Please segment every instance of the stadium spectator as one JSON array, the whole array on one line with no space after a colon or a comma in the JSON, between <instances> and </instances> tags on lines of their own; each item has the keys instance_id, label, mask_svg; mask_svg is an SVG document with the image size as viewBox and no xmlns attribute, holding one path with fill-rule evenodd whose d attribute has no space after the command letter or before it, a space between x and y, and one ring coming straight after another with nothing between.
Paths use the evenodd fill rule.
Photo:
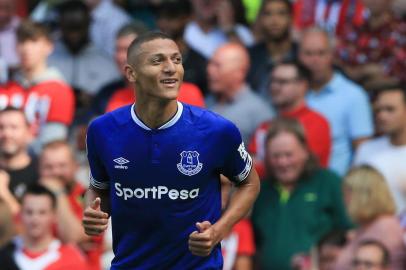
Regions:
<instances>
[{"instance_id":1,"label":"stadium spectator","mask_svg":"<svg viewBox=\"0 0 406 270\"><path fill-rule=\"evenodd\" d=\"M373 240L365 240L359 244L355 252L355 254L351 264L352 264L352 270L362 270L366 269L381 270L389 270L390 255L387 249L381 242Z\"/></svg>"},{"instance_id":2,"label":"stadium spectator","mask_svg":"<svg viewBox=\"0 0 406 270\"><path fill-rule=\"evenodd\" d=\"M42 145L50 141L58 139L66 139L68 134L68 127L72 123L74 112L74 97L72 89L65 82L60 72L56 69L47 65L47 59L53 49L53 44L47 28L41 24L29 21L23 21L17 30L18 47L17 48L21 63L21 68L14 78L26 89L26 100L24 106L26 116L34 131L35 140L32 146L35 152L39 152Z\"/></svg>"},{"instance_id":3,"label":"stadium spectator","mask_svg":"<svg viewBox=\"0 0 406 270\"><path fill-rule=\"evenodd\" d=\"M346 233L339 231L332 231L324 236L317 245L317 257L316 261L318 265L318 270L333 270L336 260L340 253L346 242Z\"/></svg>"},{"instance_id":4,"label":"stadium spectator","mask_svg":"<svg viewBox=\"0 0 406 270\"><path fill-rule=\"evenodd\" d=\"M120 78L111 82L107 83L97 94L92 101L92 113L95 115L100 115L107 111L106 110L107 104L113 94L119 90L124 89L131 88L131 85L125 77L125 73L124 69L127 62L127 50L133 40L141 34L145 33L147 30L146 26L139 22L140 23L134 23L128 24L124 26L118 31L115 43L115 50L114 57L115 63L121 74Z\"/></svg>"},{"instance_id":5,"label":"stadium spectator","mask_svg":"<svg viewBox=\"0 0 406 270\"><path fill-rule=\"evenodd\" d=\"M83 224L87 235L98 235L106 230L109 213L112 218L115 257L112 262L111 269L131 268L136 265L153 269L211 268L218 269L223 265L220 242L231 230L234 225L248 213L259 191L259 179L252 165L252 159L245 150L238 129L231 122L216 114L200 108L181 103L176 100L183 77L181 54L175 42L163 33L152 32L139 37L130 45L126 73L129 82L135 83L137 106L127 106L99 117L90 124L87 135L88 157L91 169L90 186L86 194L88 206L84 212ZM235 183L236 192L232 196L229 206L221 214L221 194L219 182L220 173ZM115 192L109 192L110 185L114 186Z\"/></svg>"},{"instance_id":6,"label":"stadium spectator","mask_svg":"<svg viewBox=\"0 0 406 270\"><path fill-rule=\"evenodd\" d=\"M293 60L297 59L297 43L293 40L291 35L292 25L292 5L289 0L264 0L258 15L258 25L262 36L262 41L249 48L251 63L248 75L247 80L253 89L263 95L268 96L269 75L274 65L283 60Z\"/></svg>"},{"instance_id":7,"label":"stadium spectator","mask_svg":"<svg viewBox=\"0 0 406 270\"><path fill-rule=\"evenodd\" d=\"M0 169L1 181L0 195L1 199L7 203L10 207L11 212L16 215L19 211L19 205L14 203L20 199L27 186L38 181L38 165L37 158L29 154L28 147L32 139L30 128L23 111L10 107L8 107L1 111L0 112Z\"/></svg>"},{"instance_id":8,"label":"stadium spectator","mask_svg":"<svg viewBox=\"0 0 406 270\"><path fill-rule=\"evenodd\" d=\"M15 13L15 6L16 2L12 0L0 0L0 56L5 62L8 67L17 67L19 60L18 55L16 50L17 42L16 31L20 21L19 17Z\"/></svg>"},{"instance_id":9,"label":"stadium spectator","mask_svg":"<svg viewBox=\"0 0 406 270\"><path fill-rule=\"evenodd\" d=\"M352 258L357 246L364 240L371 239L381 242L388 250L391 256L390 269L397 270L401 270L405 269L406 250L403 241L403 231L401 227L399 219L395 216L396 212L396 206L383 176L377 171L371 167L363 166L352 169L345 178L344 185L344 194L348 212L351 218L356 223L357 228L341 252L336 262L335 270L351 269Z\"/></svg>"},{"instance_id":10,"label":"stadium spectator","mask_svg":"<svg viewBox=\"0 0 406 270\"><path fill-rule=\"evenodd\" d=\"M16 237L3 248L0 252L1 270L24 270L39 269L43 270L64 269L87 270L87 265L79 250L75 247L69 244L64 244L53 236L52 228L56 218L56 208L57 202L54 194L45 187L35 184L28 187L22 198L22 202L21 221L24 228L22 234Z\"/></svg>"},{"instance_id":11,"label":"stadium spectator","mask_svg":"<svg viewBox=\"0 0 406 270\"><path fill-rule=\"evenodd\" d=\"M72 150L68 143L64 141L54 141L45 145L40 156L39 169L41 180L41 184L45 186L55 194L57 201L56 213L57 219L57 237L66 243L73 243L79 245L85 255L89 266L88 270L101 270L101 265L100 258L102 251L102 237L90 237L85 234L81 222L84 206L84 200L85 188L78 183L75 178L75 174L77 170L77 164Z\"/></svg>"},{"instance_id":12,"label":"stadium spectator","mask_svg":"<svg viewBox=\"0 0 406 270\"><path fill-rule=\"evenodd\" d=\"M406 68L406 39L404 38L406 34L406 20L397 18L393 12L392 8L393 0L364 0L365 6L368 11L369 15L365 22L362 25L349 27L344 31L337 48L337 52L339 63L350 78L364 85L367 89L379 86L384 83L392 82L401 82L406 83L406 76L404 71Z\"/></svg>"},{"instance_id":13,"label":"stadium spectator","mask_svg":"<svg viewBox=\"0 0 406 270\"><path fill-rule=\"evenodd\" d=\"M193 20L187 24L184 35L184 38L189 47L195 50L208 59L210 59L218 47L230 41L239 41L246 46L253 45L254 39L249 29L243 25L236 23L232 4L231 4L230 0L191 0L193 11Z\"/></svg>"},{"instance_id":14,"label":"stadium spectator","mask_svg":"<svg viewBox=\"0 0 406 270\"><path fill-rule=\"evenodd\" d=\"M89 6L91 14L90 31L90 36L93 43L101 50L113 57L115 48L115 42L118 31L125 25L130 23L131 19L129 15L119 6L113 1L109 0L85 0L86 4Z\"/></svg>"},{"instance_id":15,"label":"stadium spectator","mask_svg":"<svg viewBox=\"0 0 406 270\"><path fill-rule=\"evenodd\" d=\"M307 95L308 106L317 111L327 118L330 124L332 139L332 147L329 167L341 175L345 174L352 160L352 154L359 144L369 138L373 133L373 127L372 114L368 98L364 90L337 71L333 69L333 61L334 49L331 38L325 30L316 27L305 30L300 43L299 54L300 59L304 65L312 71L312 79L309 91Z\"/></svg>"},{"instance_id":16,"label":"stadium spectator","mask_svg":"<svg viewBox=\"0 0 406 270\"><path fill-rule=\"evenodd\" d=\"M307 143L310 149L317 158L319 164L323 167L327 167L330 153L331 143L330 129L328 121L325 117L311 109L306 105L305 96L309 88L311 77L310 71L300 63L293 61L282 61L273 68L271 75L271 83L269 91L272 103L278 115L296 119L300 122L304 129L306 134ZM262 179L265 175L264 167L265 149L264 145L266 134L273 121L268 121L261 124L256 130L251 139L248 150L254 157L254 163L258 173Z\"/></svg>"},{"instance_id":17,"label":"stadium spectator","mask_svg":"<svg viewBox=\"0 0 406 270\"><path fill-rule=\"evenodd\" d=\"M78 105L87 107L90 97L95 95L101 88L105 84L119 78L119 74L118 70L109 56L102 51L98 49L90 39L89 30L91 19L89 8L82 1L76 0L71 1L65 1L58 6L59 16L59 25L61 29L61 39L55 43L55 49L49 59L49 64L58 68L63 74L68 82L77 92Z\"/></svg>"},{"instance_id":18,"label":"stadium spectator","mask_svg":"<svg viewBox=\"0 0 406 270\"><path fill-rule=\"evenodd\" d=\"M260 269L292 269L291 264L295 255L299 253L306 253L328 232L335 229L340 230L345 230L351 225L346 213L341 188L341 179L332 172L318 167L307 146L303 128L296 119L274 119L266 138L266 167L269 171L270 178L262 181L261 192L253 208L252 219L257 241L258 257Z\"/></svg>"},{"instance_id":19,"label":"stadium spectator","mask_svg":"<svg viewBox=\"0 0 406 270\"><path fill-rule=\"evenodd\" d=\"M367 141L360 145L355 155L354 165L368 164L374 167L384 176L392 195L396 205L398 214L402 214L406 209L406 169L405 165L406 155L406 89L399 85L388 85L378 89L374 92L373 105L375 112L376 126L377 130L382 136Z\"/></svg>"},{"instance_id":20,"label":"stadium spectator","mask_svg":"<svg viewBox=\"0 0 406 270\"><path fill-rule=\"evenodd\" d=\"M243 219L236 224L233 228L231 232L226 238L222 240L222 252L224 264L223 265L223 270L250 270L254 269L253 264L253 257L255 253L255 247L253 231L251 221L248 219Z\"/></svg>"},{"instance_id":21,"label":"stadium spectator","mask_svg":"<svg viewBox=\"0 0 406 270\"><path fill-rule=\"evenodd\" d=\"M347 24L359 26L363 23L365 15L365 9L362 0L335 0L331 1L327 0L298 0L294 2L294 15L295 29L298 31L314 26L319 26L321 27L333 35L342 33Z\"/></svg>"},{"instance_id":22,"label":"stadium spectator","mask_svg":"<svg viewBox=\"0 0 406 270\"><path fill-rule=\"evenodd\" d=\"M207 77L206 73L207 63L208 62L206 58L187 44L184 39L184 33L186 26L192 19L191 9L191 5L190 1L176 0L164 1L158 5L156 23L158 28L175 40L182 54L183 64L185 72L184 77L184 81L195 84L200 88L204 95L207 95L208 91L207 86Z\"/></svg>"},{"instance_id":23,"label":"stadium spectator","mask_svg":"<svg viewBox=\"0 0 406 270\"><path fill-rule=\"evenodd\" d=\"M259 124L272 118L272 113L269 105L256 94L251 89L245 81L249 66L249 58L247 50L239 44L233 43L228 43L217 49L210 61L207 68L208 76L208 83L211 94L206 100L207 107L215 112L232 121L240 130L244 143L248 146L249 139Z\"/></svg>"}]
</instances>

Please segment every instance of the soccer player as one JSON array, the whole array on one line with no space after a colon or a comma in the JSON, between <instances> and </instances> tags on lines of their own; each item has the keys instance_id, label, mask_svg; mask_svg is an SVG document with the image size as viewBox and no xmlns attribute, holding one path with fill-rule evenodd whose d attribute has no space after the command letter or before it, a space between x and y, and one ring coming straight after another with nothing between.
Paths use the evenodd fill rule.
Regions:
<instances>
[{"instance_id":1,"label":"soccer player","mask_svg":"<svg viewBox=\"0 0 406 270\"><path fill-rule=\"evenodd\" d=\"M128 49L128 63L126 67L126 76L135 86L137 103L117 109L94 120L89 126L87 137L88 157L91 170L90 185L86 197L88 206L84 213L83 222L86 233L90 235L99 235L107 228L108 216L112 216L113 248L115 255L110 269L222 269L220 242L230 231L234 224L248 213L259 191L259 179L252 165L252 159L246 151L239 132L235 125L218 115L206 110L178 102L177 97L184 73L181 55L175 42L163 33L148 33L137 38ZM220 174L225 175L236 184L236 190L227 209L221 214Z\"/></svg>"}]
</instances>

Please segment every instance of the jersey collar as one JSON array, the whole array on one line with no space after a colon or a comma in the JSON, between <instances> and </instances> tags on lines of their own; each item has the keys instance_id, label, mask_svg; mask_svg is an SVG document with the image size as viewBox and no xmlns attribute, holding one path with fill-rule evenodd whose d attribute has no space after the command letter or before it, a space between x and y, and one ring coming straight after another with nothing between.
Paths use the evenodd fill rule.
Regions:
<instances>
[{"instance_id":1,"label":"jersey collar","mask_svg":"<svg viewBox=\"0 0 406 270\"><path fill-rule=\"evenodd\" d=\"M177 111L175 115L168 121L158 128L156 129L160 130L168 128L174 125L180 118L182 114L183 110L183 105L181 102L177 101ZM133 120L137 125L146 130L151 130L151 128L145 125L138 117L135 112L135 105L134 103L131 107L131 116Z\"/></svg>"}]
</instances>

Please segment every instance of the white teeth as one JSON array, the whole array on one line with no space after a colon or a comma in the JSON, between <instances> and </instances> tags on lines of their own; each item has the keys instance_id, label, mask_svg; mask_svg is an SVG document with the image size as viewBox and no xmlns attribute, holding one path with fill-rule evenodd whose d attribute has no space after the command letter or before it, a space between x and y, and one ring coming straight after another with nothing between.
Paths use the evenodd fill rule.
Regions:
<instances>
[{"instance_id":1,"label":"white teeth","mask_svg":"<svg viewBox=\"0 0 406 270\"><path fill-rule=\"evenodd\" d=\"M177 80L167 79L166 80L162 80L163 83L175 83L176 81Z\"/></svg>"}]
</instances>

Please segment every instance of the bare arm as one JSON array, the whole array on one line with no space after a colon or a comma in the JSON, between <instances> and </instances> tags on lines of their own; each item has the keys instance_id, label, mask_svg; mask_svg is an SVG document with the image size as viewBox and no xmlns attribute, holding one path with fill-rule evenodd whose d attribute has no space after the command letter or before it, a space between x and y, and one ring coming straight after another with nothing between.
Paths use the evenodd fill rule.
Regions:
<instances>
[{"instance_id":1,"label":"bare arm","mask_svg":"<svg viewBox=\"0 0 406 270\"><path fill-rule=\"evenodd\" d=\"M58 235L63 242L68 243L78 243L86 238L83 228L81 225L81 221L75 214L70 204L69 199L65 191L65 187L60 179L48 178L41 179L41 183L52 191L56 195L57 201L57 207L56 212L58 220L57 227Z\"/></svg>"},{"instance_id":2,"label":"bare arm","mask_svg":"<svg viewBox=\"0 0 406 270\"><path fill-rule=\"evenodd\" d=\"M260 185L259 178L254 168L253 168L243 183L237 186L235 191L232 196L228 207L219 220L213 225L210 222L206 221L196 224L199 230L192 233L189 237L189 249L194 255L201 256L208 256L213 248L226 236L229 234L233 227L241 218L245 217L251 208L260 190Z\"/></svg>"},{"instance_id":3,"label":"bare arm","mask_svg":"<svg viewBox=\"0 0 406 270\"><path fill-rule=\"evenodd\" d=\"M0 170L0 200L2 200L8 207L13 216L19 213L20 211L20 205L16 198L14 196L9 189L10 176L9 175L6 171L2 170Z\"/></svg>"},{"instance_id":4,"label":"bare arm","mask_svg":"<svg viewBox=\"0 0 406 270\"><path fill-rule=\"evenodd\" d=\"M108 219L110 215L110 199L108 190L103 190L90 186L86 193L85 199L86 203L86 207L82 221L86 234L95 236L103 233L107 229Z\"/></svg>"}]
</instances>

